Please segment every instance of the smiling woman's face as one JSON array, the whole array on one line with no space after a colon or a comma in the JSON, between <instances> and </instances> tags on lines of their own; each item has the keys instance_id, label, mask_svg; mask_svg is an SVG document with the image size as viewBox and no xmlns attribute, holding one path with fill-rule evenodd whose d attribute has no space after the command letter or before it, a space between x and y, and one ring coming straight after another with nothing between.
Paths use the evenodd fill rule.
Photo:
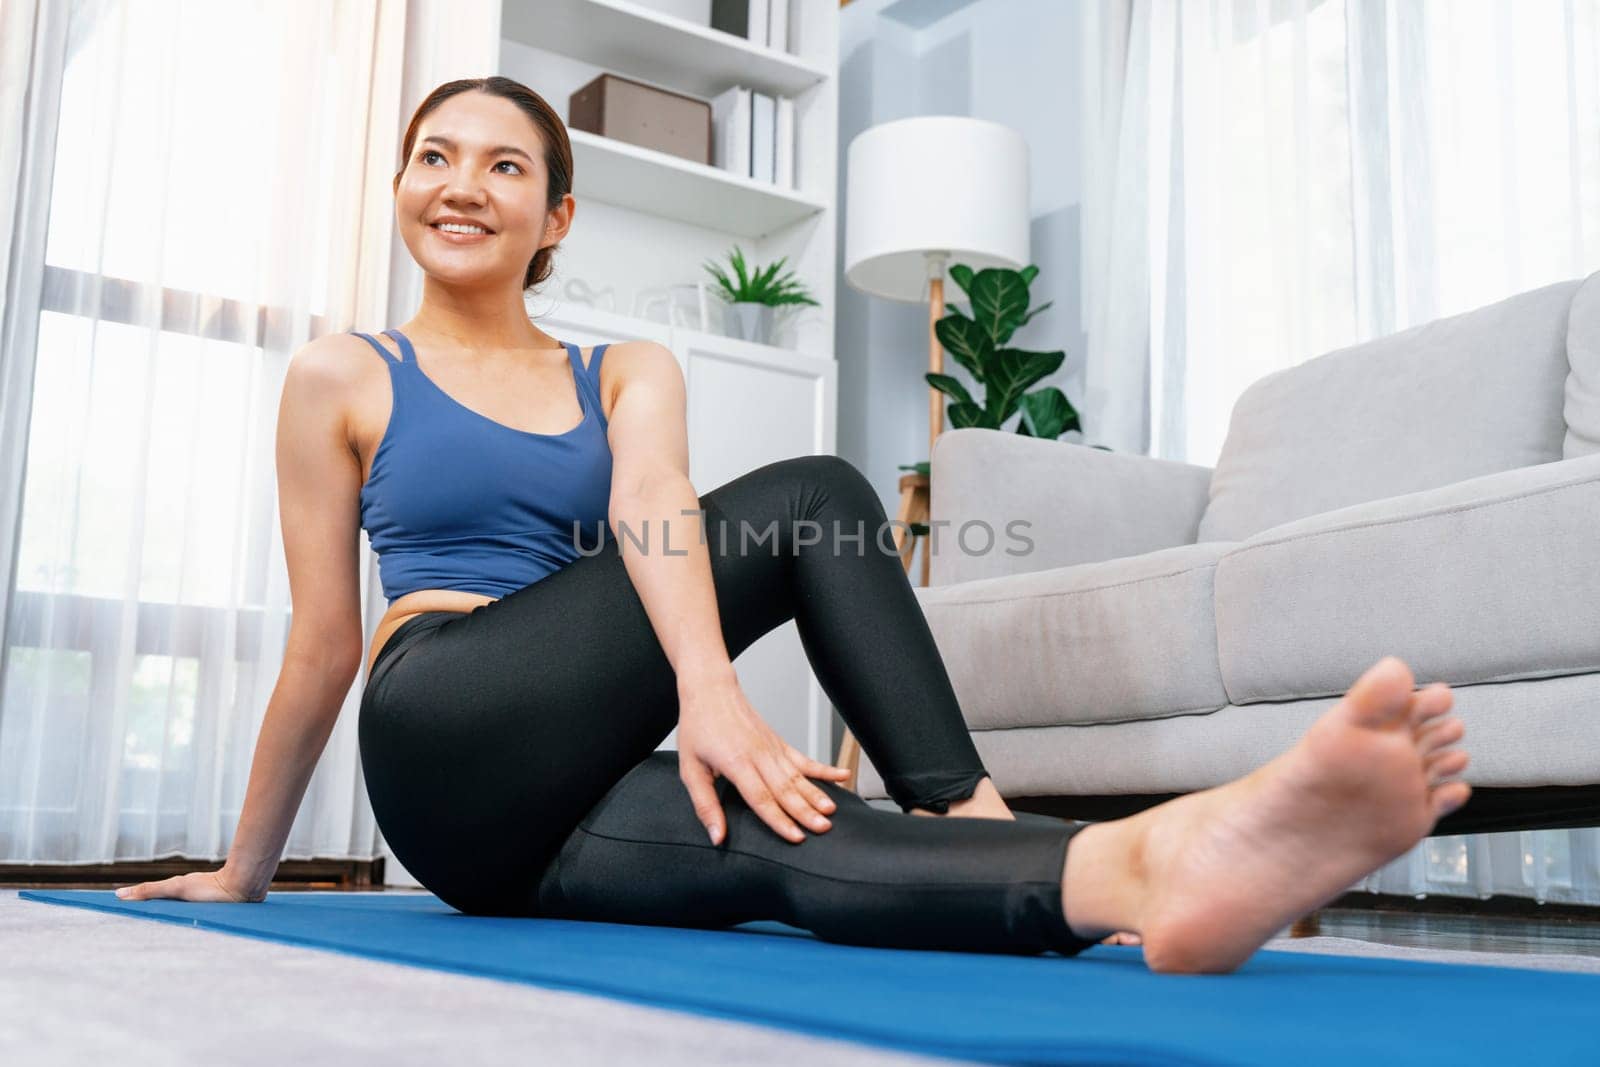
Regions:
<instances>
[{"instance_id":1,"label":"smiling woman's face","mask_svg":"<svg viewBox=\"0 0 1600 1067\"><path fill-rule=\"evenodd\" d=\"M548 180L540 134L530 118L508 99L469 90L446 99L419 124L414 143L395 190L397 223L408 249L426 273L458 285L485 284L512 278L519 289L529 264L540 247L558 243L567 228L545 208ZM444 217L476 224L488 233L453 233L439 227Z\"/></svg>"}]
</instances>

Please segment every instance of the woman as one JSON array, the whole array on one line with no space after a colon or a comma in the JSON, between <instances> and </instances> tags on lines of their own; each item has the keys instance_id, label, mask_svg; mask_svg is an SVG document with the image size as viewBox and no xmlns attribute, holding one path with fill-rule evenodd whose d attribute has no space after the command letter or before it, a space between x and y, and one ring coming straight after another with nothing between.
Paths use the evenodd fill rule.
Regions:
<instances>
[{"instance_id":1,"label":"woman","mask_svg":"<svg viewBox=\"0 0 1600 1067\"><path fill-rule=\"evenodd\" d=\"M1402 662L1382 659L1286 753L1244 778L1114 822L1084 826L1011 814L982 767L927 625L896 556L874 541L886 518L871 485L840 458L808 455L767 465L698 497L688 479L684 385L672 353L651 341L602 345L587 353L542 332L524 313L523 291L543 280L574 216L571 151L562 122L541 97L503 77L442 84L411 119L394 188L399 232L426 274L421 309L401 330L321 337L298 351L286 374L278 434L279 492L294 611L286 659L259 737L242 816L225 866L120 890L129 899L263 900L310 773L362 659L357 569L358 520L372 536L389 605L371 647L358 729L369 795L388 845L421 883L461 912L713 927L774 918L850 944L1072 955L1123 930L1142 937L1149 966L1162 971L1229 971L1286 924L1410 847L1467 798L1462 726L1441 683L1418 690ZM838 784L846 772L811 760L780 739L742 694L731 660L758 638L793 617L820 682L881 772L900 813L873 808ZM678 750L655 751L676 725Z\"/></svg>"}]
</instances>

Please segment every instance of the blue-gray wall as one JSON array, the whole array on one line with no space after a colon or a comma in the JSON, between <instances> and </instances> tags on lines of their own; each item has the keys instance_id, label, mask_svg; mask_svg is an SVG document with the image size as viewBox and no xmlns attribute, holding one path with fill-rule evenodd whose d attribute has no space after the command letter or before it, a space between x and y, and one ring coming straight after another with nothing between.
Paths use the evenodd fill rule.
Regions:
<instances>
[{"instance_id":1,"label":"blue-gray wall","mask_svg":"<svg viewBox=\"0 0 1600 1067\"><path fill-rule=\"evenodd\" d=\"M1062 371L1043 383L1059 386L1075 404L1081 404L1084 348L1079 290L1079 241L1082 9L1075 0L855 0L841 10L839 149L839 303L836 319L839 396L838 451L871 478L892 518L898 503L898 465L927 459L926 306L870 298L843 282L846 166L849 142L864 129L899 118L936 114L971 115L1018 129L1028 141L1031 163L1032 260L1041 270L1032 287L1033 303L1054 302L1016 336L1017 347L1067 351ZM961 289L947 279L946 300L964 304ZM946 371L964 378L966 373L946 357Z\"/></svg>"},{"instance_id":2,"label":"blue-gray wall","mask_svg":"<svg viewBox=\"0 0 1600 1067\"><path fill-rule=\"evenodd\" d=\"M839 364L838 452L862 470L878 489L889 518L898 510L898 465L927 460L927 307L867 297L844 282L845 169L849 142L864 129L893 119L932 114L966 115L992 120L1019 130L1029 142L1031 166L1032 260L1041 270L1031 289L1033 305L1054 302L1015 336L1018 348L1067 351L1061 372L1042 383L1055 385L1081 406L1084 346L1079 290L1079 241L1082 11L1075 0L856 0L841 10L839 148L839 304L836 317L836 351ZM965 304L961 288L946 280L946 301ZM834 753L843 735L843 724L834 712ZM946 371L965 379L965 371L946 358Z\"/></svg>"}]
</instances>

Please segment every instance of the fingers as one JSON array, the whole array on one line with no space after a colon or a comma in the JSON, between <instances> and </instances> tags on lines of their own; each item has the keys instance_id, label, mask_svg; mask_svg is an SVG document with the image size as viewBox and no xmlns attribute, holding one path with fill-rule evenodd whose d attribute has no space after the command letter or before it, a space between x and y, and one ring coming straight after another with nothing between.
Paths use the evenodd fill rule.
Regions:
<instances>
[{"instance_id":1,"label":"fingers","mask_svg":"<svg viewBox=\"0 0 1600 1067\"><path fill-rule=\"evenodd\" d=\"M828 772L842 772L847 777L849 772L844 768L835 768L809 759L790 747L786 747L786 755L799 776L797 786L816 809L826 814L835 810L836 804L826 792L810 780L814 773L808 768L815 767Z\"/></svg>"},{"instance_id":2,"label":"fingers","mask_svg":"<svg viewBox=\"0 0 1600 1067\"><path fill-rule=\"evenodd\" d=\"M157 881L150 881L117 888L114 894L120 899L137 901L163 899L198 902L223 902L242 903L251 902L252 898L231 889L222 879L222 870L188 872Z\"/></svg>"},{"instance_id":3,"label":"fingers","mask_svg":"<svg viewBox=\"0 0 1600 1067\"><path fill-rule=\"evenodd\" d=\"M116 894L120 899L131 900L145 900L169 897L175 895L182 875L176 875L157 881L149 881L117 889Z\"/></svg>"},{"instance_id":4,"label":"fingers","mask_svg":"<svg viewBox=\"0 0 1600 1067\"><path fill-rule=\"evenodd\" d=\"M763 756L757 763L769 788L785 811L797 821L819 833L829 829L831 824L819 808L818 801L831 802L817 786L802 775L786 757Z\"/></svg>"},{"instance_id":5,"label":"fingers","mask_svg":"<svg viewBox=\"0 0 1600 1067\"><path fill-rule=\"evenodd\" d=\"M791 746L786 746L786 754L793 764L807 777L817 777L841 782L847 779L851 773L849 769L819 762L808 757Z\"/></svg>"},{"instance_id":6,"label":"fingers","mask_svg":"<svg viewBox=\"0 0 1600 1067\"><path fill-rule=\"evenodd\" d=\"M708 835L713 845L720 845L724 835L724 822L723 813L716 794L710 769L698 759L680 750L680 778L687 788L697 817L707 829Z\"/></svg>"},{"instance_id":7,"label":"fingers","mask_svg":"<svg viewBox=\"0 0 1600 1067\"><path fill-rule=\"evenodd\" d=\"M727 774L733 780L741 795L751 810L781 836L795 844L804 840L804 834L800 827L789 817L765 781L762 772L753 761L746 760Z\"/></svg>"}]
</instances>

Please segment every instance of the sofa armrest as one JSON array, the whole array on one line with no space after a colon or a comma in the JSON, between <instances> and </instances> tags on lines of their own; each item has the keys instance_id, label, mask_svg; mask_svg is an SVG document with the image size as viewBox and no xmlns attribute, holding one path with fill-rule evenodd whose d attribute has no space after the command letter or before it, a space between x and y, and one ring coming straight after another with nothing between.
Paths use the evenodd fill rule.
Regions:
<instances>
[{"instance_id":1,"label":"sofa armrest","mask_svg":"<svg viewBox=\"0 0 1600 1067\"><path fill-rule=\"evenodd\" d=\"M1114 453L1072 443L971 426L947 431L936 439L931 461L930 503L932 534L929 585L934 586L1129 556L1195 542L1200 519L1208 500L1211 468L1137 455Z\"/></svg>"}]
</instances>

